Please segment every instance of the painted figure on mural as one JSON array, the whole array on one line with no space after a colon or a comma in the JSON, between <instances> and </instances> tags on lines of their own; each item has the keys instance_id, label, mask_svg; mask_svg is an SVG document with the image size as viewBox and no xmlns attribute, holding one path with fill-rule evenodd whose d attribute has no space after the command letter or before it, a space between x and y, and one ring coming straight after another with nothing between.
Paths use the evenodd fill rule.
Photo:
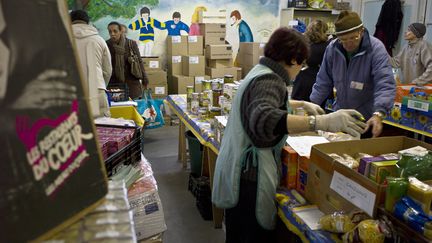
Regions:
<instances>
[{"instance_id":1,"label":"painted figure on mural","mask_svg":"<svg viewBox=\"0 0 432 243\"><path fill-rule=\"evenodd\" d=\"M173 19L165 22L165 23L168 33L169 36L177 36L182 34L182 32L187 35L189 32L189 26L183 22L181 20L181 14L178 12L174 12L172 16Z\"/></svg>"},{"instance_id":2,"label":"painted figure on mural","mask_svg":"<svg viewBox=\"0 0 432 243\"><path fill-rule=\"evenodd\" d=\"M194 12L192 16L190 29L189 34L191 36L201 35L200 31L199 22L199 16L203 14L201 13L207 11L206 7L202 6L199 6L194 9Z\"/></svg>"},{"instance_id":3,"label":"painted figure on mural","mask_svg":"<svg viewBox=\"0 0 432 243\"><path fill-rule=\"evenodd\" d=\"M152 56L152 51L154 44L154 27L162 30L166 29L166 25L162 21L162 23L155 19L150 17L150 9L146 7L142 7L140 11L140 18L129 25L129 29L134 30L140 30L139 41L139 49L142 56Z\"/></svg>"},{"instance_id":4,"label":"painted figure on mural","mask_svg":"<svg viewBox=\"0 0 432 243\"><path fill-rule=\"evenodd\" d=\"M237 26L238 28L239 34L239 38L240 42L253 42L253 35L251 30L249 26L241 17L241 15L239 11L237 10L233 10L230 15L231 21L231 26Z\"/></svg>"}]
</instances>

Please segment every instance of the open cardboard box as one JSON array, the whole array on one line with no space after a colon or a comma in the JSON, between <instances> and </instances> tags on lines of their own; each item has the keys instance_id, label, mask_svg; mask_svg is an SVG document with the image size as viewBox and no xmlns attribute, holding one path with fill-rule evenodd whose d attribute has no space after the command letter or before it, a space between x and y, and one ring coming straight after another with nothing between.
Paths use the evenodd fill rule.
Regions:
<instances>
[{"instance_id":1,"label":"open cardboard box","mask_svg":"<svg viewBox=\"0 0 432 243\"><path fill-rule=\"evenodd\" d=\"M334 153L341 154L345 153L353 156L360 152L369 154L375 156L386 153L397 153L398 151L420 145L432 151L432 145L410 138L399 136L395 137L387 137L321 144L313 145L311 153L311 161L308 173L308 177L306 189L306 197L310 202L319 206L320 210L327 214L337 211L342 211L349 212L355 209L361 209L374 216L376 212L377 206L383 203L385 198L385 187L380 185L357 172L335 161L327 154ZM339 178L339 186L345 185L341 189L345 191L344 197L340 194L331 188L331 183L336 181Z\"/></svg>"}]
</instances>

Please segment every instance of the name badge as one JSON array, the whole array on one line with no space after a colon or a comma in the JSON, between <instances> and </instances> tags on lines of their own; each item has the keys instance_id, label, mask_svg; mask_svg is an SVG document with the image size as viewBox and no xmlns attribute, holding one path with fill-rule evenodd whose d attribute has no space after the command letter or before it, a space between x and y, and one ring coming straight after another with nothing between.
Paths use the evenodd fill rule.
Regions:
<instances>
[{"instance_id":1,"label":"name badge","mask_svg":"<svg viewBox=\"0 0 432 243\"><path fill-rule=\"evenodd\" d=\"M350 88L358 90L363 90L364 84L364 83L353 81L351 81Z\"/></svg>"}]
</instances>

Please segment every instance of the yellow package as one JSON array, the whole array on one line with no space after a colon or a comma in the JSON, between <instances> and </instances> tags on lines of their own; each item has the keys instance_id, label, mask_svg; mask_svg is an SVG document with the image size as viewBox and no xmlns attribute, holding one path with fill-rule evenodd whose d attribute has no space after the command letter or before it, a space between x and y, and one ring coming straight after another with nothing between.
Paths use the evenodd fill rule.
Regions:
<instances>
[{"instance_id":1,"label":"yellow package","mask_svg":"<svg viewBox=\"0 0 432 243\"><path fill-rule=\"evenodd\" d=\"M355 226L352 222L350 217L348 215L338 212L337 212L330 215L326 215L321 218L319 222L321 226L321 229L331 232L338 233L344 233L348 232L354 228Z\"/></svg>"}]
</instances>

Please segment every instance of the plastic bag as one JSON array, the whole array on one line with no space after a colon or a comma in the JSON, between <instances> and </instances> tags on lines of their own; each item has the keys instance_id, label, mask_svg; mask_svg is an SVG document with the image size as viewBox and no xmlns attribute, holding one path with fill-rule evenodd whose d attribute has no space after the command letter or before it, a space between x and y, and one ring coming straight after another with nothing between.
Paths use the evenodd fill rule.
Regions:
<instances>
[{"instance_id":1,"label":"plastic bag","mask_svg":"<svg viewBox=\"0 0 432 243\"><path fill-rule=\"evenodd\" d=\"M379 243L383 243L385 239L385 236L382 229L381 228L380 222L377 220L373 220L369 219L361 222L353 229L349 232L344 235L343 238L343 242L349 243L354 242Z\"/></svg>"},{"instance_id":2,"label":"plastic bag","mask_svg":"<svg viewBox=\"0 0 432 243\"><path fill-rule=\"evenodd\" d=\"M355 224L351 222L351 217L341 212L335 212L335 213L321 217L319 222L321 226L321 229L331 232L338 233L344 233L348 232L354 228Z\"/></svg>"},{"instance_id":3,"label":"plastic bag","mask_svg":"<svg viewBox=\"0 0 432 243\"><path fill-rule=\"evenodd\" d=\"M426 224L432 221L432 218L425 213L420 205L409 197L405 196L395 205L393 214L399 219L406 222L410 227L418 232L423 233L425 224Z\"/></svg>"},{"instance_id":4,"label":"plastic bag","mask_svg":"<svg viewBox=\"0 0 432 243\"><path fill-rule=\"evenodd\" d=\"M138 103L137 109L139 113L146 120L145 127L145 128L150 129L157 128L161 127L165 125L164 119L160 108L160 102L158 102L151 97L151 90L144 90L143 92L142 99L138 100L134 100Z\"/></svg>"},{"instance_id":5,"label":"plastic bag","mask_svg":"<svg viewBox=\"0 0 432 243\"><path fill-rule=\"evenodd\" d=\"M432 179L432 155L429 153L424 156L415 156L407 154L402 154L401 159L397 163L398 172L401 177L407 178L411 176L415 177L421 181L430 180Z\"/></svg>"}]
</instances>

